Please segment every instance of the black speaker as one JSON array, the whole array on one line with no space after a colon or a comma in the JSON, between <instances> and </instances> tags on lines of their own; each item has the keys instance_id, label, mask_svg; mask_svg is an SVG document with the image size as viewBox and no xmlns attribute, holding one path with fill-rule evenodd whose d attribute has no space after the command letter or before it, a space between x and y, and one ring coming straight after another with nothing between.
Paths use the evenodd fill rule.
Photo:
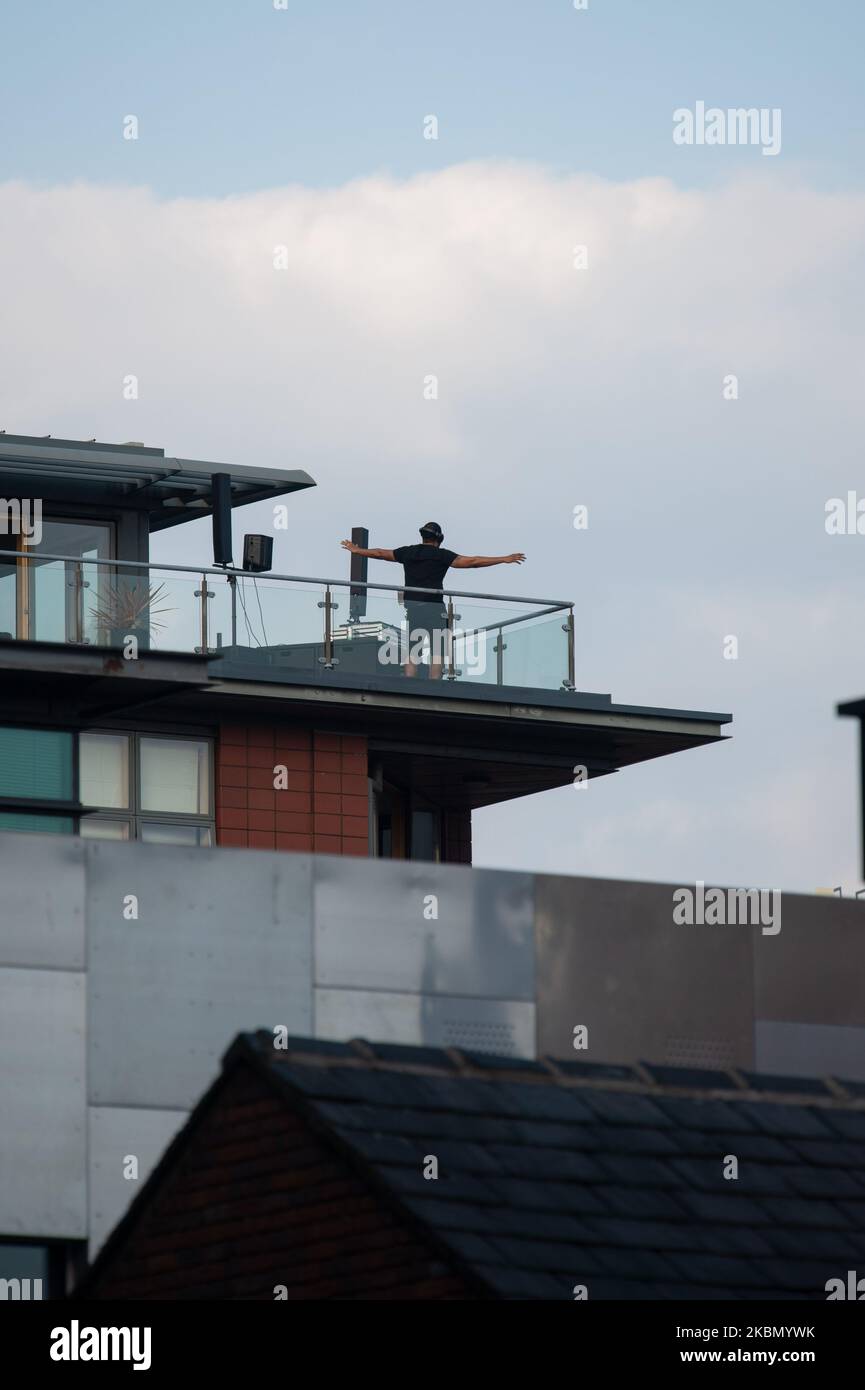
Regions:
<instances>
[{"instance_id":1,"label":"black speaker","mask_svg":"<svg viewBox=\"0 0 865 1390\"><path fill-rule=\"evenodd\" d=\"M244 571L260 573L272 569L273 545L273 538L265 535L255 534L246 534L244 538L243 563L242 567Z\"/></svg>"},{"instance_id":2,"label":"black speaker","mask_svg":"<svg viewBox=\"0 0 865 1390\"><path fill-rule=\"evenodd\" d=\"M212 512L214 565L232 565L232 536L231 477L226 473L212 474Z\"/></svg>"}]
</instances>

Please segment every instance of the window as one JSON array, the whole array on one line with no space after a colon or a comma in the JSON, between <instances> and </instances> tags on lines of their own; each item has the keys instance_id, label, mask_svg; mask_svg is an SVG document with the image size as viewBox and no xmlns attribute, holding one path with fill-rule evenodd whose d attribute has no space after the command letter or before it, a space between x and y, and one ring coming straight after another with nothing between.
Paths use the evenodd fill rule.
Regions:
<instances>
[{"instance_id":1,"label":"window","mask_svg":"<svg viewBox=\"0 0 865 1390\"><path fill-rule=\"evenodd\" d=\"M0 1236L0 1300L13 1301L42 1301L64 1297L75 1278L83 1271L87 1245L83 1242L43 1242Z\"/></svg>"},{"instance_id":2,"label":"window","mask_svg":"<svg viewBox=\"0 0 865 1390\"><path fill-rule=\"evenodd\" d=\"M203 741L142 737L140 741L141 775L141 807L147 811L169 811L182 814L199 815L205 813L209 800L209 745Z\"/></svg>"},{"instance_id":3,"label":"window","mask_svg":"<svg viewBox=\"0 0 865 1390\"><path fill-rule=\"evenodd\" d=\"M437 811L421 808L413 808L411 814L410 839L410 857L414 860L423 860L435 862L439 859L439 825L440 817Z\"/></svg>"},{"instance_id":4,"label":"window","mask_svg":"<svg viewBox=\"0 0 865 1390\"><path fill-rule=\"evenodd\" d=\"M92 731L80 735L81 799L84 806L95 808L94 813L81 818L80 832L85 838L123 840L136 839L152 843L208 847L214 843L211 747L210 740L166 735L115 733Z\"/></svg>"},{"instance_id":5,"label":"window","mask_svg":"<svg viewBox=\"0 0 865 1390\"><path fill-rule=\"evenodd\" d=\"M80 780L82 801L85 805L109 808L128 808L130 804L129 757L129 739L128 735L94 734L82 734L80 740L81 764Z\"/></svg>"},{"instance_id":6,"label":"window","mask_svg":"<svg viewBox=\"0 0 865 1390\"><path fill-rule=\"evenodd\" d=\"M29 544L22 536L0 537L0 634L26 640L35 639L54 642L93 643L100 639L96 610L111 580L111 567L93 562L111 559L114 545L114 527L108 523L75 519L46 519L42 523L41 538L37 544ZM3 551L26 551L29 557L2 555ZM39 557L48 555L67 556L66 560L51 560Z\"/></svg>"},{"instance_id":7,"label":"window","mask_svg":"<svg viewBox=\"0 0 865 1390\"><path fill-rule=\"evenodd\" d=\"M28 831L67 834L73 833L76 803L75 788L75 736L68 731L7 726L0 726L0 830Z\"/></svg>"},{"instance_id":8,"label":"window","mask_svg":"<svg viewBox=\"0 0 865 1390\"><path fill-rule=\"evenodd\" d=\"M25 1301L40 1301L49 1297L49 1254L47 1246L23 1243L8 1244L0 1243L0 1282L0 1294L6 1299Z\"/></svg>"},{"instance_id":9,"label":"window","mask_svg":"<svg viewBox=\"0 0 865 1390\"><path fill-rule=\"evenodd\" d=\"M408 793L385 781L375 796L374 844L377 857L422 860L436 862L440 860L440 831L441 813L434 805L417 794Z\"/></svg>"}]
</instances>

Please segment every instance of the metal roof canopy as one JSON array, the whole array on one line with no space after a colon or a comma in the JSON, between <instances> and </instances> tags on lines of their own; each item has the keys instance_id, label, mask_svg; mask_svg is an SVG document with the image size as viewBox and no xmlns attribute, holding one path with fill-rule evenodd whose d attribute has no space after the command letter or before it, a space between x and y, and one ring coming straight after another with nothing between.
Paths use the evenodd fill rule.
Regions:
<instances>
[{"instance_id":1,"label":"metal roof canopy","mask_svg":"<svg viewBox=\"0 0 865 1390\"><path fill-rule=\"evenodd\" d=\"M115 505L148 513L152 533L211 514L212 474L230 474L232 507L267 500L315 486L315 481L303 470L277 470L165 457L164 449L132 444L112 444L0 434L0 496L39 497L43 500Z\"/></svg>"}]
</instances>

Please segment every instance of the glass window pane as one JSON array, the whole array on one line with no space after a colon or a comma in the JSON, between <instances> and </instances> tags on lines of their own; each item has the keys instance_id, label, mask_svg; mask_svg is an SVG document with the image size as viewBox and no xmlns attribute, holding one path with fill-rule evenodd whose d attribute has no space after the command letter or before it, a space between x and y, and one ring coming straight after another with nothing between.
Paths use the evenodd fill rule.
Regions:
<instances>
[{"instance_id":1,"label":"glass window pane","mask_svg":"<svg viewBox=\"0 0 865 1390\"><path fill-rule=\"evenodd\" d=\"M47 1248L43 1245L12 1244L0 1243L0 1279L41 1279L46 1297L49 1269Z\"/></svg>"},{"instance_id":2,"label":"glass window pane","mask_svg":"<svg viewBox=\"0 0 865 1390\"><path fill-rule=\"evenodd\" d=\"M0 727L0 795L42 799L71 800L73 789L73 737L71 733L52 730Z\"/></svg>"},{"instance_id":3,"label":"glass window pane","mask_svg":"<svg viewBox=\"0 0 865 1390\"><path fill-rule=\"evenodd\" d=\"M128 840L130 836L130 822L95 816L82 816L80 820L80 836L84 838L103 840Z\"/></svg>"},{"instance_id":4,"label":"glass window pane","mask_svg":"<svg viewBox=\"0 0 865 1390\"><path fill-rule=\"evenodd\" d=\"M41 541L31 548L35 556L28 569L31 587L31 636L43 640L65 642L79 636L75 610L77 603L74 580L75 566L59 561L39 560L39 553L68 557L72 560L109 559L113 528L111 524L76 520L46 520L42 524ZM85 566L82 577L89 581L91 589L97 577L97 566ZM84 589L81 601L86 608L85 599L89 591Z\"/></svg>"},{"instance_id":5,"label":"glass window pane","mask_svg":"<svg viewBox=\"0 0 865 1390\"><path fill-rule=\"evenodd\" d=\"M126 735L82 733L79 742L80 766L80 796L83 804L89 806L124 808L129 807L129 740Z\"/></svg>"},{"instance_id":6,"label":"glass window pane","mask_svg":"<svg viewBox=\"0 0 865 1390\"><path fill-rule=\"evenodd\" d=\"M187 814L210 814L209 764L209 745L205 740L163 739L147 737L141 739L141 809Z\"/></svg>"},{"instance_id":7,"label":"glass window pane","mask_svg":"<svg viewBox=\"0 0 865 1390\"><path fill-rule=\"evenodd\" d=\"M73 834L73 821L71 817L66 817L2 811L0 815L0 830L4 830L62 834Z\"/></svg>"},{"instance_id":8,"label":"glass window pane","mask_svg":"<svg viewBox=\"0 0 865 1390\"><path fill-rule=\"evenodd\" d=\"M212 844L211 827L169 822L142 821L141 826L141 840L145 842L186 846L208 847Z\"/></svg>"},{"instance_id":9,"label":"glass window pane","mask_svg":"<svg viewBox=\"0 0 865 1390\"><path fill-rule=\"evenodd\" d=\"M431 811L414 809L411 815L411 858L417 860L435 861L436 857L437 843L437 814Z\"/></svg>"}]
</instances>

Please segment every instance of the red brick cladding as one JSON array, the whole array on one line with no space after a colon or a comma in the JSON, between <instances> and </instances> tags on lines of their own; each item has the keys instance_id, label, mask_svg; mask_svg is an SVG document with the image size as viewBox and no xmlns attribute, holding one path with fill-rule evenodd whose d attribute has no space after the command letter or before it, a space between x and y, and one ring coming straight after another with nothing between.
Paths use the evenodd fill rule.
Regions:
<instances>
[{"instance_id":1,"label":"red brick cladding","mask_svg":"<svg viewBox=\"0 0 865 1390\"><path fill-rule=\"evenodd\" d=\"M458 1270L443 1263L441 1255L370 1186L342 1155L317 1134L248 1066L230 1073L152 1197L100 1269L84 1295L85 1299L175 1300L180 1299L274 1301L274 1286L286 1286L288 1299L436 1300L474 1297Z\"/></svg>"},{"instance_id":2,"label":"red brick cladding","mask_svg":"<svg viewBox=\"0 0 865 1390\"><path fill-rule=\"evenodd\" d=\"M368 852L368 811L367 746L365 737L328 734L297 727L221 725L216 751L216 836L218 845L227 846L366 856ZM285 788L274 789L275 767L285 767Z\"/></svg>"}]
</instances>

